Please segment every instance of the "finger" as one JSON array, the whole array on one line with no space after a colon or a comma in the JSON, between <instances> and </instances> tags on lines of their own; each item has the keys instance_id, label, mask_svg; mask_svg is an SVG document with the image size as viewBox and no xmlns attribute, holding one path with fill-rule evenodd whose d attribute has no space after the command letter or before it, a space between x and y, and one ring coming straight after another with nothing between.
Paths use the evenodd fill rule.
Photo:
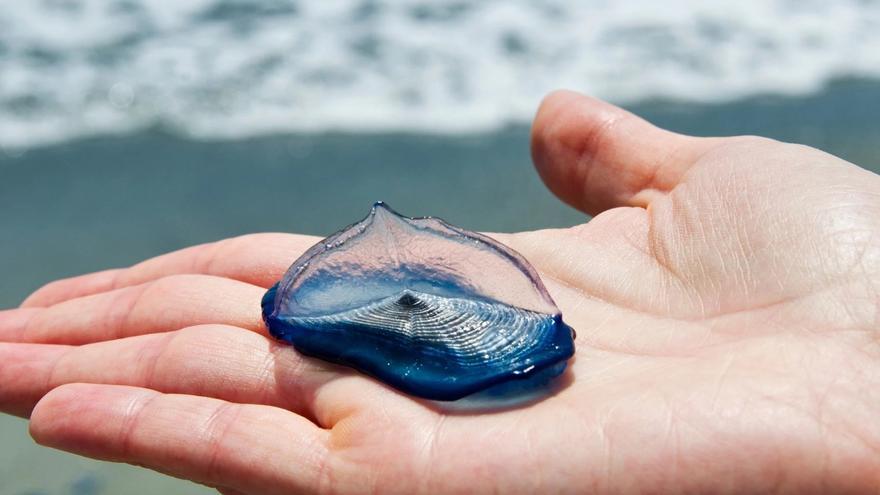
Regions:
<instances>
[{"instance_id":1,"label":"finger","mask_svg":"<svg viewBox=\"0 0 880 495\"><path fill-rule=\"evenodd\" d=\"M719 138L699 138L681 135L661 129L622 109L599 100L568 91L557 91L545 98L538 111L532 129L531 143L533 160L540 175L549 188L561 199L584 212L595 215L604 210L619 206L644 206L656 195L668 191L677 184L683 173L703 154L718 144Z\"/></svg>"},{"instance_id":2,"label":"finger","mask_svg":"<svg viewBox=\"0 0 880 495\"><path fill-rule=\"evenodd\" d=\"M36 291L22 303L21 307L46 307L65 300L143 283L173 274L204 274L230 278L266 288L275 283L287 269L301 254L318 240L314 237L288 234L269 234L248 235L187 248L150 259L129 268L104 271L51 282Z\"/></svg>"},{"instance_id":3,"label":"finger","mask_svg":"<svg viewBox=\"0 0 880 495\"><path fill-rule=\"evenodd\" d=\"M30 433L39 444L99 459L131 463L212 486L220 486L247 493L298 493L319 491L324 480L335 477L333 458L329 447L330 433L317 427L306 419L278 408L256 405L242 405L204 397L165 394L137 387L83 384L70 384L54 390L41 401L31 418Z\"/></svg>"},{"instance_id":4,"label":"finger","mask_svg":"<svg viewBox=\"0 0 880 495\"><path fill-rule=\"evenodd\" d=\"M259 303L266 289L227 278L203 275L173 275L145 283L67 300L46 308L21 308L0 313L0 341L64 344L83 344L144 334L171 331L195 325L211 323L226 324L265 334Z\"/></svg>"},{"instance_id":5,"label":"finger","mask_svg":"<svg viewBox=\"0 0 880 495\"><path fill-rule=\"evenodd\" d=\"M69 346L58 346L27 344L8 344L0 343L0 412L27 418L36 403L51 389L48 380L53 365L69 351Z\"/></svg>"},{"instance_id":6,"label":"finger","mask_svg":"<svg viewBox=\"0 0 880 495\"><path fill-rule=\"evenodd\" d=\"M371 385L367 380L343 368L324 364L301 355L291 347L242 329L221 325L205 325L162 334L147 335L80 346L69 346L10 343L0 345L0 410L25 416L41 397L57 386L77 382L139 386L165 392L208 396L240 403L256 403L283 407L314 418L322 424L336 416L336 409L316 405L331 404L344 409L359 403L359 396L352 394L344 379L340 386L329 387L330 382L340 378L357 378L356 383L369 397Z\"/></svg>"}]
</instances>

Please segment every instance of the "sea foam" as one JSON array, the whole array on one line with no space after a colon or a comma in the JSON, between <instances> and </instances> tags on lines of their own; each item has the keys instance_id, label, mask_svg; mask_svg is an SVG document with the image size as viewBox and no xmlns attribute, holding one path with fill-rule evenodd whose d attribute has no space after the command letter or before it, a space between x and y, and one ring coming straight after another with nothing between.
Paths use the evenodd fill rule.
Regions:
<instances>
[{"instance_id":1,"label":"sea foam","mask_svg":"<svg viewBox=\"0 0 880 495\"><path fill-rule=\"evenodd\" d=\"M48 0L16 3L0 10L0 145L8 149L41 145L87 135L130 132L156 125L196 138L231 138L280 132L351 131L355 132L410 131L461 133L491 130L508 124L528 122L542 96L554 88L568 87L624 104L655 97L705 102L730 100L758 93L803 94L817 90L835 76L880 76L880 1L852 0L830 2L781 0L553 1L501 0L491 1L339 0L320 2L265 0Z\"/></svg>"}]
</instances>

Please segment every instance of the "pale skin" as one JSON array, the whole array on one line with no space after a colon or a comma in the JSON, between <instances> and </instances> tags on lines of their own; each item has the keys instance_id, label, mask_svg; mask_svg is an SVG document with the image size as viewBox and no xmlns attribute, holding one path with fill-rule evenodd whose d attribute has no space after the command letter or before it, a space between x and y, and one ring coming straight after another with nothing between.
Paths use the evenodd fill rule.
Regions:
<instances>
[{"instance_id":1,"label":"pale skin","mask_svg":"<svg viewBox=\"0 0 880 495\"><path fill-rule=\"evenodd\" d=\"M447 413L428 402L412 399L353 371L307 358L267 337L259 312L261 295L316 238L285 234L251 235L186 249L128 267L52 282L34 293L17 309L0 312L0 411L30 418L30 431L37 443L95 458L127 462L215 487L225 494L552 492L662 493L877 492L880 482L880 177L818 150L755 137L697 138L664 131L614 106L570 92L555 92L544 101L533 124L532 151L538 172L555 195L596 218L573 228L495 235L522 254L538 269L568 323L578 330L576 356L550 396L525 406L487 413Z\"/></svg>"}]
</instances>

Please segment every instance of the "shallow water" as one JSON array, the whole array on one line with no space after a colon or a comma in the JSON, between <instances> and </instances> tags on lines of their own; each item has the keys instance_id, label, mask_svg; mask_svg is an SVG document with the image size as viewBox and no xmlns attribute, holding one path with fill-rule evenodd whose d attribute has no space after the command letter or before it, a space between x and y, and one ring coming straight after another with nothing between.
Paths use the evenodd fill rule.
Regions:
<instances>
[{"instance_id":1,"label":"shallow water","mask_svg":"<svg viewBox=\"0 0 880 495\"><path fill-rule=\"evenodd\" d=\"M145 132L125 137L98 138L31 150L19 156L0 155L0 307L14 307L29 291L54 278L123 265L176 248L242 233L268 230L326 234L361 217L374 200L383 199L411 215L434 214L469 229L507 231L576 224L586 218L558 202L543 187L530 165L526 127L519 126L468 137L391 134L361 135L284 135L232 141L195 141L157 132ZM705 135L751 133L818 146L877 172L880 166L876 143L880 142L880 83L854 80L838 82L816 96L799 98L760 97L725 105L691 105L654 102L633 107L657 123L682 131ZM207 493L211 490L126 466L95 462L37 447L27 437L25 421L0 415L0 495Z\"/></svg>"}]
</instances>

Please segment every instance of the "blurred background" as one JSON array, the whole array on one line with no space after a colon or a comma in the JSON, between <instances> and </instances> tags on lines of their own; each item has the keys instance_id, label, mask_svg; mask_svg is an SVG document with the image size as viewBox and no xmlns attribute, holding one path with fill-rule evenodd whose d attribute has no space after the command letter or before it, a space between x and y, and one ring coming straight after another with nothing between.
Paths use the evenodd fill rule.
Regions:
<instances>
[{"instance_id":1,"label":"blurred background","mask_svg":"<svg viewBox=\"0 0 880 495\"><path fill-rule=\"evenodd\" d=\"M510 231L572 225L587 219L553 199L532 170L528 149L528 124L542 96L553 88L568 87L616 102L662 126L697 135L758 134L819 147L877 172L880 159L880 0L666 0L499 0L493 1L355 0L0 0L0 307L14 307L30 292L51 279L127 264L183 246L255 231L286 231L325 235L365 215L372 201L383 199L407 215L436 215L473 230ZM24 419L0 416L0 495L211 493L208 489L126 466L96 462L36 447L28 436Z\"/></svg>"}]
</instances>

